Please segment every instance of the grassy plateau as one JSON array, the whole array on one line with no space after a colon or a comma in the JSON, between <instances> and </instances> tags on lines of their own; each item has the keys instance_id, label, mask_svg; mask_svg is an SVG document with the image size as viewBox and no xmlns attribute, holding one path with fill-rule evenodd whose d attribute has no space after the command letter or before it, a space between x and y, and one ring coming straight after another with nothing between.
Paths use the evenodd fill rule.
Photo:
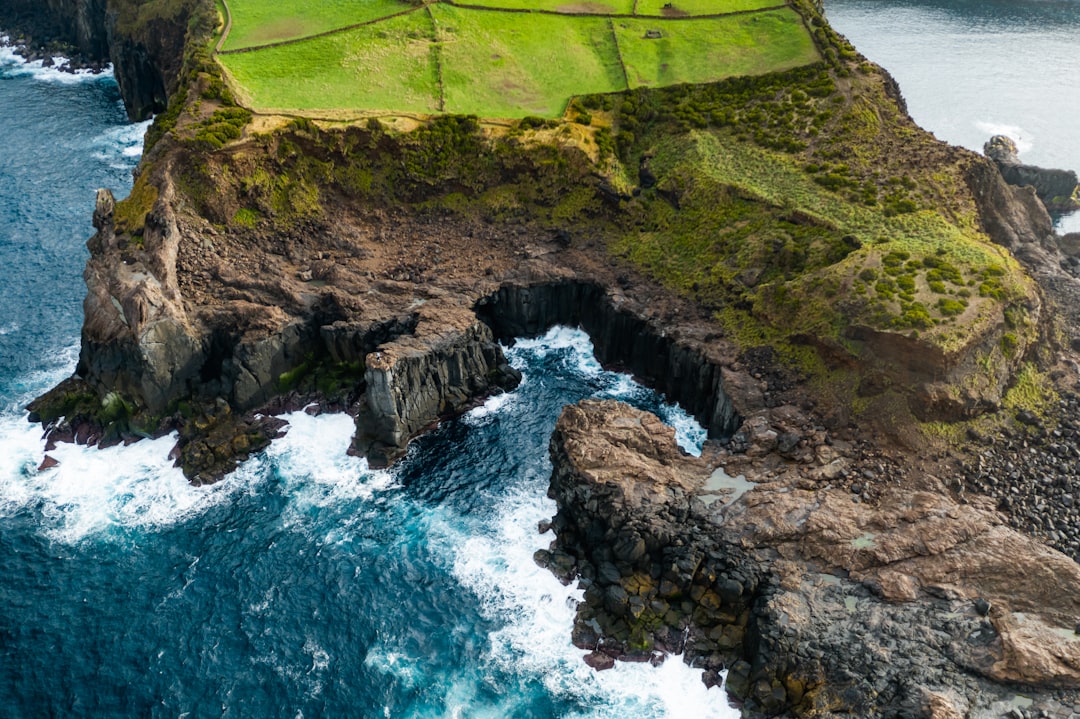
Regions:
<instances>
[{"instance_id":1,"label":"grassy plateau","mask_svg":"<svg viewBox=\"0 0 1080 719\"><path fill-rule=\"evenodd\" d=\"M573 96L619 92L638 87L659 87L685 83L707 83L738 75L759 75L813 63L820 58L805 25L791 8L769 9L771 0L680 0L680 4L623 0L578 3L559 0L480 0L475 3L439 2L416 6L397 0L338 0L307 8L294 1L270 5L249 0L231 0L233 24L218 57L243 103L257 112L336 117L348 115L437 112L471 114L489 118L560 117Z\"/></svg>"}]
</instances>

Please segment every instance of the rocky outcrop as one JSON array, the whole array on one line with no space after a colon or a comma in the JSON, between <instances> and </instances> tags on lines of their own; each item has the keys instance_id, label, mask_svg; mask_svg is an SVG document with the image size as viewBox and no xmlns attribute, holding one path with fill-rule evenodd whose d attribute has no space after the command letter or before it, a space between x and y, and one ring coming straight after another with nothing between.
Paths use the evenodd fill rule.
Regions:
<instances>
[{"instance_id":1,"label":"rocky outcrop","mask_svg":"<svg viewBox=\"0 0 1080 719\"><path fill-rule=\"evenodd\" d=\"M520 373L509 366L500 347L493 341L491 330L471 312L461 308L438 311L423 308L413 333L384 344L365 358L366 369L364 402L358 415L355 448L376 466L385 466L402 455L410 439L443 417L459 413L469 404L493 391L512 390L520 380Z\"/></svg>"},{"instance_id":2,"label":"rocky outcrop","mask_svg":"<svg viewBox=\"0 0 1080 719\"><path fill-rule=\"evenodd\" d=\"M626 370L688 410L708 429L711 437L729 437L740 423L736 403L743 412L755 410L763 400L758 390L743 392L734 402L726 388L743 386L724 368L733 362L724 352L725 347L712 341L716 336L692 332L690 327L662 327L646 318L639 307L634 307L621 292L605 289L597 283L579 280L564 280L534 285L507 284L478 304L478 313L492 326L498 338L506 340L521 336L534 336L557 324L582 327L591 336L599 362Z\"/></svg>"},{"instance_id":3,"label":"rocky outcrop","mask_svg":"<svg viewBox=\"0 0 1080 719\"><path fill-rule=\"evenodd\" d=\"M984 231L995 242L1016 252L1035 247L1053 233L1053 222L1046 209L1032 188L1009 185L991 162L975 159L969 164L965 173L968 185L976 202Z\"/></svg>"},{"instance_id":4,"label":"rocky outcrop","mask_svg":"<svg viewBox=\"0 0 1080 719\"><path fill-rule=\"evenodd\" d=\"M831 481L841 475L814 468L816 451L749 477L762 482L738 496L748 485L717 470L728 461L723 451L690 458L675 447L673 432L654 417L615 402L584 402L566 409L552 437L552 496L557 500L556 543L537 557L566 579L577 578L586 588L575 629L574 643L593 652L586 660L601 668L613 658L659 660L657 652L680 651L710 672L728 667L728 686L751 716L1001 716L1011 709L1018 684L1035 704L1029 711L1067 718L1080 695L1080 640L1074 632L1080 607L1080 569L1072 560L1008 528L989 502L976 499L962 505L951 499L934 477L909 477L866 502Z\"/></svg>"},{"instance_id":5,"label":"rocky outcrop","mask_svg":"<svg viewBox=\"0 0 1080 719\"><path fill-rule=\"evenodd\" d=\"M1071 170L1049 169L1025 164L1020 161L1017 147L1013 140L1003 135L995 135L984 145L984 154L994 161L1006 182L1015 186L1033 188L1039 198L1050 211L1066 211L1080 208L1080 189L1076 172Z\"/></svg>"}]
</instances>

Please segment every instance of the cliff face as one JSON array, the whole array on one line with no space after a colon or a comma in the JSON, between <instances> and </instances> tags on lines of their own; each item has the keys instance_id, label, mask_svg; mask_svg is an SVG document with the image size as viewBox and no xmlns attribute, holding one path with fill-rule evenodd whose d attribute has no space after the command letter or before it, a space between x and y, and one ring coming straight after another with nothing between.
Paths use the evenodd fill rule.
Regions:
<instances>
[{"instance_id":1,"label":"cliff face","mask_svg":"<svg viewBox=\"0 0 1080 719\"><path fill-rule=\"evenodd\" d=\"M1044 220L983 163L972 165L968 194L960 176L970 158L912 128L887 77L849 66L855 51L816 24L828 62L765 78L739 79L691 91L633 92L621 104L594 97L598 121L558 128L486 128L472 118L439 118L405 132L376 121L332 130L298 119L257 134L203 44L210 31L202 3L110 0L71 4L53 0L39 14L67 13L62 31L97 43L103 31L133 116L161 107L187 48L190 56L172 106L153 126L154 145L128 200L101 196L85 277L88 287L79 376L98 401L120 397L127 417L118 432L138 435L194 425L191 413L218 414L219 399L237 416L302 395L328 395L359 418L356 448L378 461L391 460L422 428L513 381L493 340L538 333L555 322L583 326L592 336L601 362L627 369L690 410L716 439L738 434L746 420L771 422L773 409L794 400L796 385L811 372L836 385L821 420L830 427L848 424L855 393L870 407L903 402L920 419L957 419L994 409L1036 335L1041 299L1016 263L974 228L978 218L998 241L1033 244ZM35 416L52 422L75 402L62 394L35 405ZM869 106L877 120L865 133L852 131ZM621 187L636 173L640 187Z\"/></svg>"},{"instance_id":2,"label":"cliff face","mask_svg":"<svg viewBox=\"0 0 1080 719\"><path fill-rule=\"evenodd\" d=\"M1016 144L1009 138L1002 135L995 135L984 145L984 152L997 166L1005 182L1018 187L1030 187L1048 209L1059 211L1071 211L1080 207L1080 189L1076 172L1071 170L1049 169L1025 164L1020 161Z\"/></svg>"},{"instance_id":3,"label":"cliff face","mask_svg":"<svg viewBox=\"0 0 1080 719\"><path fill-rule=\"evenodd\" d=\"M0 22L11 28L27 33L33 42L60 40L73 45L87 60L111 62L125 105L132 120L141 120L166 109L170 93L175 90L184 54L189 22L192 16L204 4L197 0L187 0L171 3L160 0L135 4L127 0L13 0L0 9Z\"/></svg>"}]
</instances>

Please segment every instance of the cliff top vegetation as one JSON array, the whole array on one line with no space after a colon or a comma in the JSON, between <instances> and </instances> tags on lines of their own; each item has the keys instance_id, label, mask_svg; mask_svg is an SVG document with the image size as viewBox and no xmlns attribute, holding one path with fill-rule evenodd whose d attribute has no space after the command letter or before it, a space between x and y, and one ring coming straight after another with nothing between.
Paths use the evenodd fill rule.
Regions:
<instances>
[{"instance_id":1,"label":"cliff top vegetation","mask_svg":"<svg viewBox=\"0 0 1080 719\"><path fill-rule=\"evenodd\" d=\"M394 112L474 114L486 118L561 117L573 96L620 92L635 88L708 83L734 76L756 75L803 66L821 59L798 13L772 0L611 0L607 2L564 2L560 0L480 0L476 3L439 2L410 4L401 0L341 0L310 7L294 2L268 4L247 0L229 0L231 20L220 41L219 58L243 104L257 111L335 118Z\"/></svg>"}]
</instances>

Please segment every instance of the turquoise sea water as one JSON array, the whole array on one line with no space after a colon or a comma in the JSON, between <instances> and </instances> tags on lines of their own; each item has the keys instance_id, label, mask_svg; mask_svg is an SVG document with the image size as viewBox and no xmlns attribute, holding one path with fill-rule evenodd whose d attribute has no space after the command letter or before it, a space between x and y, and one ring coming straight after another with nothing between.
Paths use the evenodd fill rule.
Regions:
<instances>
[{"instance_id":1,"label":"turquoise sea water","mask_svg":"<svg viewBox=\"0 0 1080 719\"><path fill-rule=\"evenodd\" d=\"M1080 171L1080 0L823 0L829 22L869 58L886 68L897 79L914 120L943 140L979 151L992 134L1005 133L1017 141L1023 162ZM1058 219L1059 231L1080 231L1080 212Z\"/></svg>"},{"instance_id":2,"label":"turquoise sea water","mask_svg":"<svg viewBox=\"0 0 1080 719\"><path fill-rule=\"evenodd\" d=\"M60 467L38 473L43 451L40 429L27 423L21 405L74 369L84 290L81 276L96 187L108 186L125 195L145 127L127 124L111 78L75 78L20 64L8 53L0 53L0 263L0 704L0 717L174 717L549 718L631 716L640 718L735 717L720 689L706 690L697 672L674 658L658 668L634 663L596 674L569 641L574 603L581 593L534 565L532 554L552 541L536 529L556 508L546 496L549 472L547 441L562 405L588 396L615 397L661 413L691 450L704 439L701 426L625 376L601 370L582 332L561 328L507 350L525 378L521 386L425 436L392 472L375 472L345 453L354 427L347 416L288 415L288 434L219 485L194 489L168 461L172 437L104 450L65 445L52 452Z\"/></svg>"}]
</instances>

